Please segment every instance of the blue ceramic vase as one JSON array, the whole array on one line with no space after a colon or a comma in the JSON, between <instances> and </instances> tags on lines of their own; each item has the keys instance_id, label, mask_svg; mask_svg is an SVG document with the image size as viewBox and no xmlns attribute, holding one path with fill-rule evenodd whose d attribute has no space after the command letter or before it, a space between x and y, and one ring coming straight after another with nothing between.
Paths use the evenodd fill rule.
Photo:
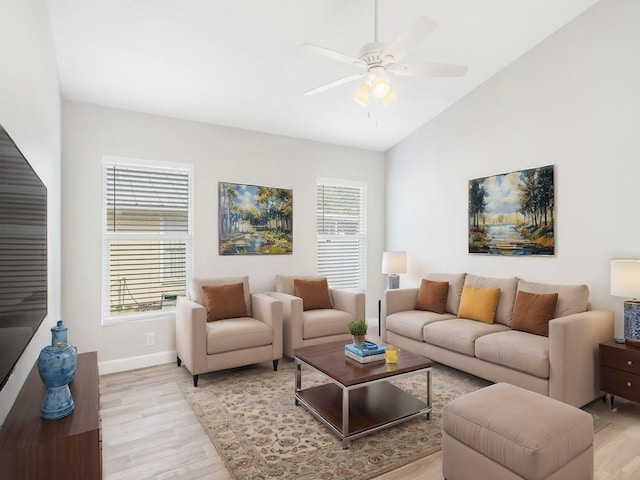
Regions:
<instances>
[{"instance_id":1,"label":"blue ceramic vase","mask_svg":"<svg viewBox=\"0 0 640 480\"><path fill-rule=\"evenodd\" d=\"M63 418L73 412L74 404L68 384L72 380L77 368L77 348L68 344L67 335L67 328L60 319L55 326L51 328L52 336L52 344L42 349L37 361L37 365L40 376L47 388L41 411L41 418L49 420Z\"/></svg>"}]
</instances>

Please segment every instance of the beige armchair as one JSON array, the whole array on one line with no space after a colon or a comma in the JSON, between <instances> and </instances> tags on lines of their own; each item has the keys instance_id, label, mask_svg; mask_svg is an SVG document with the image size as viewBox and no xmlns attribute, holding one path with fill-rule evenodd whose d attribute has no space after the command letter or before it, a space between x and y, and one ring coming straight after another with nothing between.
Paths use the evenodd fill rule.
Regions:
<instances>
[{"instance_id":1,"label":"beige armchair","mask_svg":"<svg viewBox=\"0 0 640 480\"><path fill-rule=\"evenodd\" d=\"M281 302L270 296L258 293L250 293L248 276L207 279L193 279L192 300L182 297L178 299L176 309L176 349L178 366L184 364L193 376L193 384L197 387L199 374L272 360L275 371L283 351L282 306Z\"/></svg>"},{"instance_id":2,"label":"beige armchair","mask_svg":"<svg viewBox=\"0 0 640 480\"><path fill-rule=\"evenodd\" d=\"M276 275L276 292L270 292L269 295L281 301L283 308L283 354L293 359L295 349L306 346L351 339L347 325L350 320L359 319L365 319L365 293L359 292L328 288L329 304L324 306L332 308L316 308L323 305L317 304L310 309L303 305L303 299L296 295L295 279L311 281L326 280L322 277L296 276Z\"/></svg>"}]
</instances>

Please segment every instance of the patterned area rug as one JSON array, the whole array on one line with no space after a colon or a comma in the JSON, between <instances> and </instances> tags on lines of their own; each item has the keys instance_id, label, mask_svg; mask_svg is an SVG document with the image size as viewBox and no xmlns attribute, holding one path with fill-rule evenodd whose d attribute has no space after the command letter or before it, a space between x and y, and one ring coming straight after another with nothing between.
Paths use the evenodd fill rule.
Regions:
<instances>
[{"instance_id":1,"label":"patterned area rug","mask_svg":"<svg viewBox=\"0 0 640 480\"><path fill-rule=\"evenodd\" d=\"M200 376L199 387L194 388L190 380L181 381L179 387L235 479L240 480L320 479L325 480L349 479L364 480L377 476L440 450L442 431L442 408L445 403L490 384L483 380L440 365L433 367L432 413L430 421L421 416L399 425L370 434L352 441L349 449L343 450L339 439L304 407L293 405L294 371L293 362L282 359L277 373L272 370L270 363ZM396 380L392 383L426 401L426 374L418 374ZM303 388L327 382L321 375L305 369L303 373Z\"/></svg>"}]
</instances>

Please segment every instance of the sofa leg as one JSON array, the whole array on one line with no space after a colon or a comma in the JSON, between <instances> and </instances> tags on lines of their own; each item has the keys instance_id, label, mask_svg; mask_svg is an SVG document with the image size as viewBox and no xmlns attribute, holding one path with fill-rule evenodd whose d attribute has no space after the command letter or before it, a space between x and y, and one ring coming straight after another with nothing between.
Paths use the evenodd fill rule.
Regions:
<instances>
[{"instance_id":1,"label":"sofa leg","mask_svg":"<svg viewBox=\"0 0 640 480\"><path fill-rule=\"evenodd\" d=\"M273 367L274 371L277 371L278 367L279 360L277 359L276 359L272 361L273 363Z\"/></svg>"},{"instance_id":2,"label":"sofa leg","mask_svg":"<svg viewBox=\"0 0 640 480\"><path fill-rule=\"evenodd\" d=\"M198 381L199 375L193 375L193 383L194 387L197 387L198 385Z\"/></svg>"},{"instance_id":3,"label":"sofa leg","mask_svg":"<svg viewBox=\"0 0 640 480\"><path fill-rule=\"evenodd\" d=\"M177 366L180 367L182 362L180 358L179 357L175 357L177 358Z\"/></svg>"}]
</instances>

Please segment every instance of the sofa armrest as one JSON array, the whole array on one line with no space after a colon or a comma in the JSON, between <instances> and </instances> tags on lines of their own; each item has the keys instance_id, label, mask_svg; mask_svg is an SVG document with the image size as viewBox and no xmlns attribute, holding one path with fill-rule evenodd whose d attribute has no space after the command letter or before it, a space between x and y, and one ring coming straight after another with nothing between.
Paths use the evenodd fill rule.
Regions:
<instances>
[{"instance_id":1,"label":"sofa armrest","mask_svg":"<svg viewBox=\"0 0 640 480\"><path fill-rule=\"evenodd\" d=\"M359 292L330 288L329 291L334 309L346 312L353 316L353 319L366 320L365 315L365 295L363 292Z\"/></svg>"},{"instance_id":2,"label":"sofa armrest","mask_svg":"<svg viewBox=\"0 0 640 480\"><path fill-rule=\"evenodd\" d=\"M549 322L549 360L550 364L549 387L549 396L580 408L600 396L599 387L599 358L598 353L599 343L614 338L614 321L613 312L607 311L588 311L554 319Z\"/></svg>"},{"instance_id":3,"label":"sofa armrest","mask_svg":"<svg viewBox=\"0 0 640 480\"><path fill-rule=\"evenodd\" d=\"M303 323L302 314L303 310L302 299L298 297L284 293L278 292L269 292L266 294L282 302L283 349L283 353L290 358L294 357L294 350L302 346L303 332Z\"/></svg>"},{"instance_id":4,"label":"sofa armrest","mask_svg":"<svg viewBox=\"0 0 640 480\"><path fill-rule=\"evenodd\" d=\"M391 314L406 311L414 310L417 299L419 288L405 288L401 289L388 289L383 292L383 301L381 302L380 323L380 328L382 341L386 343L386 336L387 332L386 325L386 317Z\"/></svg>"},{"instance_id":5,"label":"sofa armrest","mask_svg":"<svg viewBox=\"0 0 640 480\"><path fill-rule=\"evenodd\" d=\"M207 340L206 325L206 308L203 306L184 297L179 297L176 304L176 354L194 376L207 371L206 360L207 351L206 344Z\"/></svg>"},{"instance_id":6,"label":"sofa armrest","mask_svg":"<svg viewBox=\"0 0 640 480\"><path fill-rule=\"evenodd\" d=\"M259 293L255 293L250 295L251 301L251 305L252 317L269 325L273 331L273 344L274 360L282 357L283 347L283 306L281 301L269 295Z\"/></svg>"}]
</instances>

